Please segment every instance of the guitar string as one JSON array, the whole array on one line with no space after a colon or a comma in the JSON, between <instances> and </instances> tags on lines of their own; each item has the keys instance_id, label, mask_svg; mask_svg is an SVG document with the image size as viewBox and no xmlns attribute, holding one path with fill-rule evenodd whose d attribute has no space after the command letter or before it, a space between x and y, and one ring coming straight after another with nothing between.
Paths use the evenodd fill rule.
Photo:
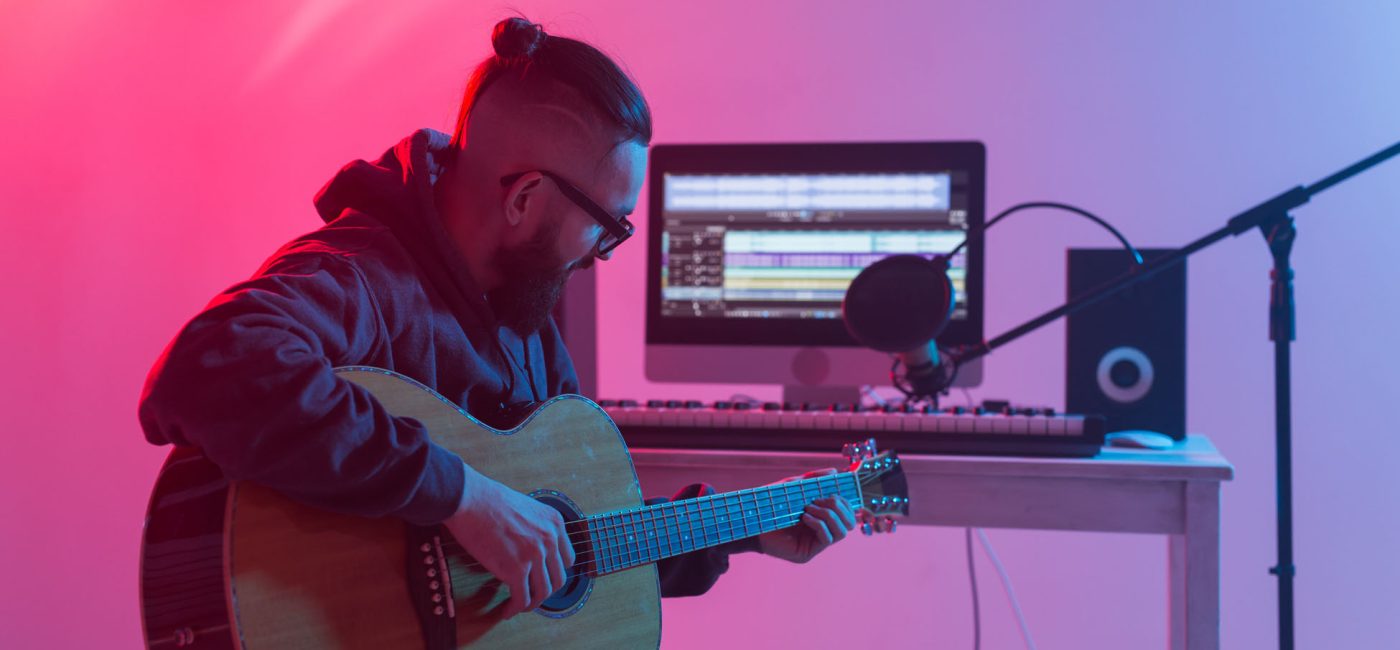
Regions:
<instances>
[{"instance_id":1,"label":"guitar string","mask_svg":"<svg viewBox=\"0 0 1400 650\"><path fill-rule=\"evenodd\" d=\"M643 558L622 560L617 566L612 567L604 574L597 573L596 566L602 561L575 562L574 567L584 567L595 564L595 568L581 569L577 572L594 577L614 573L652 563L667 558L659 557L657 558ZM479 563L470 563L449 567L449 573L454 581L467 577L470 569L483 566ZM800 518L800 514L794 517L790 517L791 522L786 522L766 532L783 529L792 525ZM733 539L720 542L714 545L725 543ZM699 550L710 546L705 546L692 550ZM680 551L677 555L690 551Z\"/></svg>"},{"instance_id":2,"label":"guitar string","mask_svg":"<svg viewBox=\"0 0 1400 650\"><path fill-rule=\"evenodd\" d=\"M608 517L623 517L641 515L645 518L647 512L660 513L666 506L677 505L682 509L680 514L729 514L734 503L723 505L718 510L712 505L720 499L741 497L743 493L729 493L721 495L713 495L676 502L663 503L632 510L613 513L603 513L564 524L585 522ZM623 521L570 534L571 539L576 534L585 536L591 532L607 532L642 522L638 521ZM855 500L851 507L855 510L859 508L859 497L848 497L843 492L850 491L838 485L836 492L811 499L808 503L838 495L846 500ZM805 492L794 496L785 490L780 502L788 506L794 505L791 497L796 496L800 501L807 498ZM740 500L737 504L742 514L745 504ZM770 506L779 502L768 496ZM755 509L761 505L755 500ZM691 505L697 509L693 511L688 509ZM704 507L710 505L708 512Z\"/></svg>"},{"instance_id":3,"label":"guitar string","mask_svg":"<svg viewBox=\"0 0 1400 650\"><path fill-rule=\"evenodd\" d=\"M732 495L715 495L713 496L673 503L679 503L682 510L669 514L662 513L662 509L669 504L659 504L634 510L592 515L583 519L564 522L567 529L570 524L584 523L586 529L568 533L571 542L585 541L589 534L600 533L609 533L625 527L656 521L658 515L648 515L647 512L660 513L659 517L663 518L672 514L698 514L702 515L729 514L731 506L723 506L718 510L712 507L707 510L701 505L696 505L696 511L684 510L696 502L722 496L728 497ZM607 517L643 517L632 521L621 521L603 526L587 527L588 521L597 521ZM849 497L839 491L829 495L816 497L813 501L840 495L853 509L857 510L863 507L859 502L859 497ZM784 503L789 506L793 505L792 500L784 498ZM778 503L770 499L769 506ZM739 503L741 512L745 504ZM761 504L753 503L756 507Z\"/></svg>"},{"instance_id":4,"label":"guitar string","mask_svg":"<svg viewBox=\"0 0 1400 650\"><path fill-rule=\"evenodd\" d=\"M640 542L623 542L619 539L617 544L604 544L604 549L586 551L576 554L576 560L571 568L600 564L607 560L606 556L603 560L594 559L580 562L577 558L589 555L605 555L611 552L615 552L614 559L618 560L621 564L615 569L620 570L655 561L657 559L637 558L643 560L639 563L633 564L633 558L627 557L638 553L650 553L650 542L644 540ZM783 522L769 531L760 530L760 534L774 530L778 530L795 524L805 512L798 511L767 519L761 519L752 523L762 528L763 524ZM737 524L730 520L728 527L723 531L719 531L716 526L716 535L727 533L732 534L741 528L746 531L748 526L741 521ZM456 540L451 540L442 544L444 549L466 551ZM464 570L483 566L477 562L456 565L451 568ZM717 543L721 544L752 536L747 534L743 537L733 537ZM636 551L630 550L625 548L627 544L639 545ZM703 530L705 526L701 524L702 533L700 537L703 542L705 537ZM669 540L665 549L669 551L670 545ZM657 545L657 550L662 551L661 546ZM659 541L657 537L648 539ZM587 573L586 568L582 573Z\"/></svg>"},{"instance_id":5,"label":"guitar string","mask_svg":"<svg viewBox=\"0 0 1400 650\"><path fill-rule=\"evenodd\" d=\"M823 482L837 482L835 494L817 497L817 499L838 495L847 500L850 507L857 510L861 508L859 497L848 497L842 493L847 487L839 484L840 476L822 476L773 486L769 486L720 495L713 495L679 502L681 509L678 513L665 513L661 510L666 504L654 505L656 515L648 517L646 508L616 513L605 513L578 520L565 522L566 526L570 524L585 523L584 530L568 534L572 545L590 541L588 536L598 534L598 538L607 536L598 533L609 533L630 526L636 527L659 523L664 529L666 516L696 514L713 516L717 511L712 507L706 511L701 501L713 502L720 499L742 497L744 493L757 494L758 490L782 486L782 502L786 505L792 505L791 496L805 497L805 486L810 483L820 490ZM591 550L576 554L575 566L583 566L600 563L597 559L579 563L578 557L620 551L620 555L627 556L635 552L625 549L627 544L637 544L638 542L624 542L620 537L612 540L603 540L602 549ZM624 521L599 527L589 528L586 522L610 516L636 516L640 514L642 518L634 521ZM805 511L794 511L768 520L759 519L755 524L761 527L765 523L788 519L795 523ZM443 544L446 548L465 551L458 541L449 536L448 541ZM731 519L726 532L732 533L747 520L741 519L737 526ZM472 563L458 566L465 568L481 567L480 563ZM721 506L720 511L727 515L732 504ZM770 493L767 497L770 506L776 504ZM788 490L799 487L799 494L794 495ZM702 539L705 524L701 521ZM691 506L696 507L692 512L686 509ZM744 505L742 501L739 504L741 513ZM642 545L647 543L644 539Z\"/></svg>"},{"instance_id":6,"label":"guitar string","mask_svg":"<svg viewBox=\"0 0 1400 650\"><path fill-rule=\"evenodd\" d=\"M591 542L589 535L601 531L615 531L631 526L634 530L652 525L664 528L669 525L666 520L672 514L660 514L659 516L640 519L636 521L570 533L569 537L572 544ZM805 506L803 510L790 511L768 519L749 520L742 517L729 519L723 522L715 522L725 524L730 532L747 522L760 526L766 523L789 517L799 518L805 511ZM596 535L606 549L637 542L626 542L620 538L606 539L607 535ZM465 551L460 542L449 537L448 541L443 542L443 546ZM843 496L854 511L860 509L858 502L852 503L852 499ZM680 531L680 519L676 517L677 531ZM702 519L699 527L703 530L707 525ZM574 520L565 524L585 522L587 520ZM585 555L594 551L586 551L577 555ZM610 544L606 542L616 542L616 544ZM698 513L703 515L712 513ZM693 525L686 527L693 529Z\"/></svg>"},{"instance_id":7,"label":"guitar string","mask_svg":"<svg viewBox=\"0 0 1400 650\"><path fill-rule=\"evenodd\" d=\"M626 516L640 514L654 508L658 510L670 505L679 505L683 508L692 505L702 509L704 505L722 499L740 498L746 494L751 494L760 499L766 497L758 495L758 491L782 487L782 500L791 506L791 497L796 496L800 499L805 498L805 486L810 484L822 490L821 481L840 480L840 476L823 476L782 484L778 484L728 493L704 496L677 502L671 502L622 511L592 515L580 520L565 521L565 526L611 516ZM596 531L608 531L638 522L620 522L618 523L569 534L571 539L577 535L584 535ZM848 499L859 497L847 497L842 492L849 491L847 486L837 485L834 493L816 497L820 499L838 495ZM794 487L804 488L794 495L787 492ZM772 496L767 496L770 504L775 503ZM862 506L857 503L851 506L857 509ZM709 511L715 512L712 506Z\"/></svg>"},{"instance_id":8,"label":"guitar string","mask_svg":"<svg viewBox=\"0 0 1400 650\"><path fill-rule=\"evenodd\" d=\"M724 523L724 532L731 533L749 526L760 526L779 521L800 519L805 510L797 510L780 514L766 519L760 518L756 520L740 519L730 519ZM644 543L635 541L628 542L619 537L608 539L602 535L599 540L603 549L583 552L576 556L600 553L608 551L619 551L626 555L625 545ZM634 527L643 528L649 524L665 528L671 525L660 518L635 522ZM450 538L443 543L444 548L466 552L457 540ZM690 523L682 527L678 518L675 529L678 533L689 532L695 529ZM714 522L711 526L702 521L699 526L702 538L707 527L714 528L718 531L720 522ZM627 525L622 524L611 528L621 528ZM589 540L570 540L576 543Z\"/></svg>"}]
</instances>

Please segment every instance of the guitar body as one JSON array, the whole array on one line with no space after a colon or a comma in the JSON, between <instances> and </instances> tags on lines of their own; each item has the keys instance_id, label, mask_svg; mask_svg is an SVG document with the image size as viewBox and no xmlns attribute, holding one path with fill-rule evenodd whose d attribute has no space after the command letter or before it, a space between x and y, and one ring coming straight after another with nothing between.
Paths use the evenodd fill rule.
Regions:
<instances>
[{"instance_id":1,"label":"guitar body","mask_svg":"<svg viewBox=\"0 0 1400 650\"><path fill-rule=\"evenodd\" d=\"M149 648L231 648L253 650L292 648L423 648L425 635L407 574L415 564L404 524L393 518L375 519L335 514L296 503L265 487L222 479L217 468L190 450L176 450L161 471L148 513L142 559L143 622ZM629 454L616 427L599 407L578 396L555 397L509 432L490 428L427 388L403 376L375 369L339 369L339 375L366 388L393 414L423 421L438 443L468 460L476 470L520 492L552 491L584 515L641 507L642 497ZM494 613L507 596L505 589L458 550L452 560L450 601L455 605L452 620L458 648L658 647L660 638L660 603L656 569L650 564L590 578L588 591L567 610L549 615L536 610L502 621Z\"/></svg>"}]
</instances>

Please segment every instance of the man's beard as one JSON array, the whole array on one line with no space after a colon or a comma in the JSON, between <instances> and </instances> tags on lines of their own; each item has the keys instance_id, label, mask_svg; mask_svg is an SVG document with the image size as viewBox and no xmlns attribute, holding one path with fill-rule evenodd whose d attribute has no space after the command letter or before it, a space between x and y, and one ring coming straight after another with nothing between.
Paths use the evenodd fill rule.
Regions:
<instances>
[{"instance_id":1,"label":"man's beard","mask_svg":"<svg viewBox=\"0 0 1400 650\"><path fill-rule=\"evenodd\" d=\"M519 247L499 250L495 264L503 279L500 285L487 293L487 298L500 323L523 337L531 335L543 327L562 293L562 287L569 277L572 267L560 269L556 260L556 244L560 228L556 222L552 227L542 227L532 239Z\"/></svg>"}]
</instances>

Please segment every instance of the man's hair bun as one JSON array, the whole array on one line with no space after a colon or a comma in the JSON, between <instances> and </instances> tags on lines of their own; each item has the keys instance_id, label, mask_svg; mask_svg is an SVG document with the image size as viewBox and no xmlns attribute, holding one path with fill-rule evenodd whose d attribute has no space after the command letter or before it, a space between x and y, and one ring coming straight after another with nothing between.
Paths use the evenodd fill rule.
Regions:
<instances>
[{"instance_id":1,"label":"man's hair bun","mask_svg":"<svg viewBox=\"0 0 1400 650\"><path fill-rule=\"evenodd\" d=\"M497 56L503 59L510 59L518 57L531 57L542 44L547 36L541 26L519 17L511 17L497 23L492 33L492 44Z\"/></svg>"},{"instance_id":2,"label":"man's hair bun","mask_svg":"<svg viewBox=\"0 0 1400 650\"><path fill-rule=\"evenodd\" d=\"M634 140L644 145L651 143L652 131L650 109L636 84L610 57L587 43L565 36L547 35L539 25L522 16L514 16L496 23L491 35L494 54L485 58L474 70L467 84L451 145L459 149L466 147L466 133L469 117L482 96L498 79L507 78L516 92L513 101L547 101L562 108L588 113L601 119L603 124L612 127L618 143Z\"/></svg>"}]
</instances>

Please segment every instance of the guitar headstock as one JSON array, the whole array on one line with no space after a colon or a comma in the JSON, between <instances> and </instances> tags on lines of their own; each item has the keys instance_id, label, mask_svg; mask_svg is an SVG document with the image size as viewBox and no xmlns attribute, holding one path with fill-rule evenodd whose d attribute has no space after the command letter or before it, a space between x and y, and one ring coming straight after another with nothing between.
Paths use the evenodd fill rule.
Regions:
<instances>
[{"instance_id":1,"label":"guitar headstock","mask_svg":"<svg viewBox=\"0 0 1400 650\"><path fill-rule=\"evenodd\" d=\"M844 445L843 452L850 460L851 464L848 470L856 475L862 491L862 506L872 514L878 516L891 515L908 516L909 504L907 484L899 459L893 451L877 452L873 438L861 442Z\"/></svg>"}]
</instances>

